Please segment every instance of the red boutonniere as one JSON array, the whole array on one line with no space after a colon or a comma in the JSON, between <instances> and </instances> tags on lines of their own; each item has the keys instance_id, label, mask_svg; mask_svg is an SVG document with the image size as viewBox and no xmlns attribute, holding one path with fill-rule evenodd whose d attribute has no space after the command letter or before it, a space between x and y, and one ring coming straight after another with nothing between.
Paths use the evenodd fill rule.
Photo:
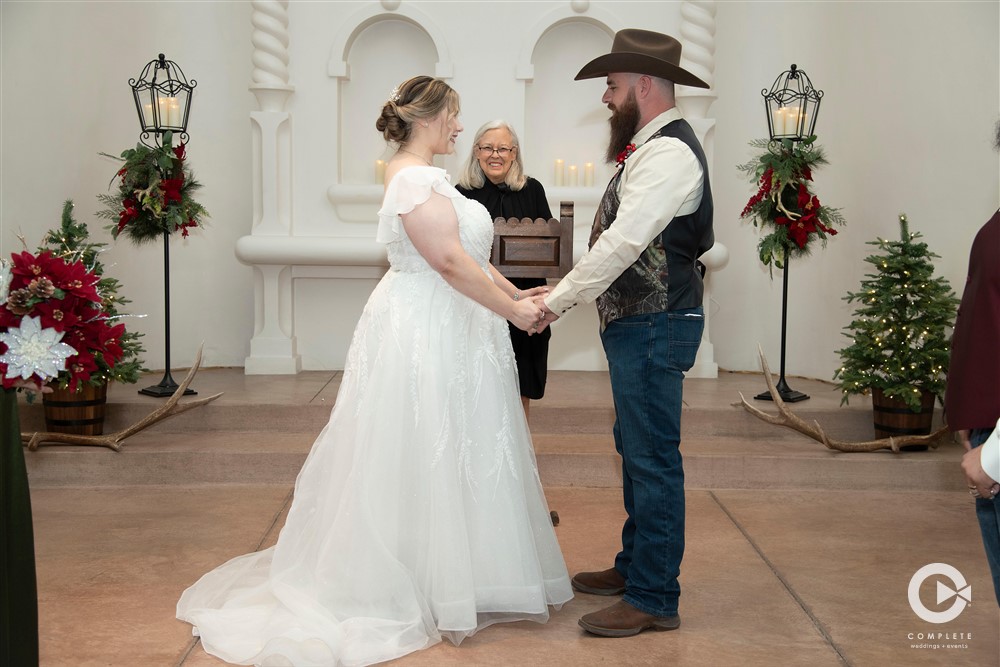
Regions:
<instances>
[{"instance_id":1,"label":"red boutonniere","mask_svg":"<svg viewBox=\"0 0 1000 667\"><path fill-rule=\"evenodd\" d=\"M628 144L623 151L618 154L616 159L619 166L623 165L625 161L636 149L636 144Z\"/></svg>"}]
</instances>

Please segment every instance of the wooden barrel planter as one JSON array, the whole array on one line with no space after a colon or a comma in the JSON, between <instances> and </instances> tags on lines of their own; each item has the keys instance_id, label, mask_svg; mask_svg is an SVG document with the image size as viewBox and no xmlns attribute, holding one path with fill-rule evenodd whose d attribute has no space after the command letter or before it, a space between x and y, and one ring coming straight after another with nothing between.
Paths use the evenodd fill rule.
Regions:
<instances>
[{"instance_id":1,"label":"wooden barrel planter","mask_svg":"<svg viewBox=\"0 0 1000 667\"><path fill-rule=\"evenodd\" d=\"M80 435L102 435L105 416L107 384L96 386L84 385L79 392L74 392L54 386L52 393L43 394L43 408L47 431Z\"/></svg>"},{"instance_id":2,"label":"wooden barrel planter","mask_svg":"<svg viewBox=\"0 0 1000 667\"><path fill-rule=\"evenodd\" d=\"M877 438L898 437L908 435L925 435L931 432L935 400L936 396L931 392L923 391L921 395L921 402L919 411L915 412L907 406L905 402L899 399L885 396L881 389L872 389L874 425ZM915 445L901 448L913 451L927 449L927 445Z\"/></svg>"}]
</instances>

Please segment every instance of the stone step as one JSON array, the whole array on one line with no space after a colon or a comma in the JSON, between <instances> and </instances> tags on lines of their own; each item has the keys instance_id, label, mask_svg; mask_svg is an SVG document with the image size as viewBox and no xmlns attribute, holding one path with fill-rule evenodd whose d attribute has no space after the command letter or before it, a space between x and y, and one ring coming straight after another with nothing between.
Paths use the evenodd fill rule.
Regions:
<instances>
[{"instance_id":1,"label":"stone step","mask_svg":"<svg viewBox=\"0 0 1000 667\"><path fill-rule=\"evenodd\" d=\"M318 433L330 418L331 405L228 404L216 402L167 419L150 427L147 432L165 433L260 432L295 433ZM784 432L752 416L740 407L724 406L717 409L685 408L682 417L682 427L685 438L708 436L741 439L773 438ZM614 407L579 407L538 405L531 408L530 426L533 434L579 433L584 434L610 434L615 420ZM848 440L866 440L874 438L874 427L870 408L845 408L834 411L822 408L799 407L794 412L809 424L817 420L831 437ZM108 402L106 409L104 433L113 433L139 421L160 404ZM46 428L41 404L21 405L20 416L22 432L42 431ZM762 409L774 411L768 403ZM935 423L940 423L940 415L935 415Z\"/></svg>"},{"instance_id":2,"label":"stone step","mask_svg":"<svg viewBox=\"0 0 1000 667\"><path fill-rule=\"evenodd\" d=\"M128 440L121 453L103 448L71 446L44 446L25 454L31 486L104 486L202 484L292 484L312 444L314 434L251 432L177 432L167 434L141 433ZM961 448L950 442L936 449L922 452L848 454L826 450L822 445L793 434L792 438L736 442L729 438L688 438L682 446L688 488L770 489L959 490L964 482L957 463ZM571 435L535 434L534 442L541 479L545 486L618 487L621 483L621 462L610 436L578 433Z\"/></svg>"},{"instance_id":3,"label":"stone step","mask_svg":"<svg viewBox=\"0 0 1000 667\"><path fill-rule=\"evenodd\" d=\"M209 369L198 377L200 398L222 390L226 393L214 402L159 423L127 440L122 453L97 447L47 446L25 454L32 486L92 486L206 484L292 484L318 432L327 423L338 385L339 376L312 372L289 378L246 377L237 369ZM756 489L960 490L965 487L958 463L962 449L949 440L933 451L893 453L886 451L852 454L833 451L794 431L765 423L735 404L741 392L748 397L760 391L760 376L729 374L714 380L686 381L682 429L687 488ZM617 487L621 485L621 462L615 450L612 434L614 414L606 373L553 373L545 399L531 404L530 422L541 479L546 486ZM843 408L829 383L800 379L795 384L814 398L791 406L806 422L818 421L832 439L868 440L874 437L870 404L862 398ZM114 387L108 397L106 434L140 420L164 401L140 395L131 387ZM20 406L21 431L45 430L41 403ZM754 401L755 406L774 413L770 402Z\"/></svg>"}]
</instances>

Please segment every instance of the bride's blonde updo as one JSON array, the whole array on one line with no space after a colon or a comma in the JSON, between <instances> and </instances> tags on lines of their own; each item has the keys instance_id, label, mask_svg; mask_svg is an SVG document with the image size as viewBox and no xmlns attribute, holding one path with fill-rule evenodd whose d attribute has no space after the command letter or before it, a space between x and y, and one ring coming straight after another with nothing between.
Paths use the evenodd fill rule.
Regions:
<instances>
[{"instance_id":1,"label":"bride's blonde updo","mask_svg":"<svg viewBox=\"0 0 1000 667\"><path fill-rule=\"evenodd\" d=\"M459 97L455 90L442 80L423 75L412 78L403 83L396 89L384 105L375 126L383 135L386 140L405 145L410 138L413 123L419 120L433 118L446 107L452 112L457 113L459 109Z\"/></svg>"}]
</instances>

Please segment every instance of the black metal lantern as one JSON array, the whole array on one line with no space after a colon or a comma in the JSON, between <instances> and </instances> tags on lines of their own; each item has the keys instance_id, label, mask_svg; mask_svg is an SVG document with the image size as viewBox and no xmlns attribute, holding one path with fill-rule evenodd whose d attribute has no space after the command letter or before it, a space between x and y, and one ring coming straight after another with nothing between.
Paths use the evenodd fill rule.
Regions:
<instances>
[{"instance_id":1,"label":"black metal lantern","mask_svg":"<svg viewBox=\"0 0 1000 667\"><path fill-rule=\"evenodd\" d=\"M815 89L805 72L793 65L777 77L770 90L765 89L761 91L765 100L769 135L772 142L787 140L792 142L801 141L813 136L819 108L823 92ZM795 402L809 399L808 395L790 388L785 378L786 341L788 294L790 258L787 249L783 268L780 375L776 387L777 393L784 402ZM769 390L754 397L759 400L773 400ZM788 145L772 148L776 151L789 152Z\"/></svg>"},{"instance_id":2,"label":"black metal lantern","mask_svg":"<svg viewBox=\"0 0 1000 667\"><path fill-rule=\"evenodd\" d=\"M792 63L791 68L778 76L770 90L761 90L765 100L769 135L772 140L789 139L793 141L800 141L813 135L819 108L823 92L815 89L805 72Z\"/></svg>"},{"instance_id":3,"label":"black metal lantern","mask_svg":"<svg viewBox=\"0 0 1000 667\"><path fill-rule=\"evenodd\" d=\"M164 54L160 53L157 60L150 61L145 67L138 80L130 79L129 83L133 91L134 99L144 139L152 134L158 144L163 133L169 131L180 135L183 142L188 138L186 133L191 101L191 94L197 82L193 80L189 83L182 71L173 61L166 60Z\"/></svg>"},{"instance_id":4,"label":"black metal lantern","mask_svg":"<svg viewBox=\"0 0 1000 667\"><path fill-rule=\"evenodd\" d=\"M187 130L192 90L198 83L193 80L189 83L181 69L172 61L166 60L164 54L160 53L157 59L146 64L138 80L130 79L129 83L133 91L134 101L142 130L141 141L151 148L156 149L164 145L163 138L167 137L166 147L173 143L173 135L179 135L181 142L186 143L188 139ZM164 247L165 373L159 384L139 390L140 394L158 397L171 397L179 387L171 376L170 349L170 290L169 267L169 233L164 229L163 234ZM169 174L160 169L162 178L183 176L179 163L176 168L179 173ZM192 395L198 393L186 387L183 395ZM147 140L151 134L155 143L151 144Z\"/></svg>"}]
</instances>

